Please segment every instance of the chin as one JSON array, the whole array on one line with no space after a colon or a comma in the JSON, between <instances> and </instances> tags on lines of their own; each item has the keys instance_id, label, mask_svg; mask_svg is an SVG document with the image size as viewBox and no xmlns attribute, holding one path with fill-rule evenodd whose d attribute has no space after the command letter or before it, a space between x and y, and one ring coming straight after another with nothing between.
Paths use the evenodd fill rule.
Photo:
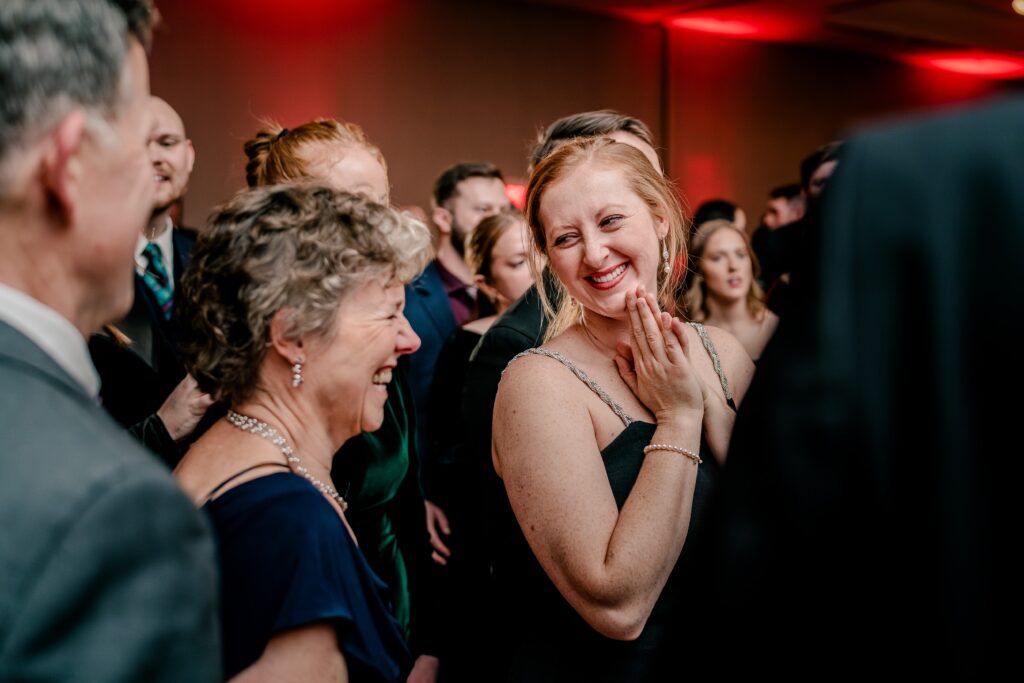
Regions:
<instances>
[{"instance_id":1,"label":"chin","mask_svg":"<svg viewBox=\"0 0 1024 683\"><path fill-rule=\"evenodd\" d=\"M364 432L374 432L381 428L384 420L384 403L378 404L374 401L373 405L366 406L362 415L360 429Z\"/></svg>"}]
</instances>

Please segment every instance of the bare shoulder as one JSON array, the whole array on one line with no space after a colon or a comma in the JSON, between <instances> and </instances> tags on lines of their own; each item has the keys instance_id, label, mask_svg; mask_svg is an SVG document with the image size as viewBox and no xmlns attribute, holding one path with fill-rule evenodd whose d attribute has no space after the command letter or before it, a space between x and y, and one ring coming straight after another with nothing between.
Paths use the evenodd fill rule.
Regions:
<instances>
[{"instance_id":1,"label":"bare shoulder","mask_svg":"<svg viewBox=\"0 0 1024 683\"><path fill-rule=\"evenodd\" d=\"M746 350L735 336L724 329L712 326L704 326L711 343L719 357L722 368L738 403L741 400L754 374L754 364ZM694 337L698 337L696 342L702 344L696 331L691 328Z\"/></svg>"},{"instance_id":2,"label":"bare shoulder","mask_svg":"<svg viewBox=\"0 0 1024 683\"><path fill-rule=\"evenodd\" d=\"M532 459L533 454L549 453L560 448L574 442L594 442L593 426L584 400L575 400L577 385L582 386L558 360L539 354L528 354L515 359L506 369L499 386L495 402L493 430L496 463L508 464L509 458L519 461Z\"/></svg>"},{"instance_id":3,"label":"bare shoulder","mask_svg":"<svg viewBox=\"0 0 1024 683\"><path fill-rule=\"evenodd\" d=\"M559 360L542 354L522 354L509 363L499 384L495 407L495 417L498 418L501 411L510 409L518 413L544 415L551 411L556 415L564 416L573 412L578 408L582 410L582 405L577 406L578 402L565 400L567 393L572 393L579 383Z\"/></svg>"}]
</instances>

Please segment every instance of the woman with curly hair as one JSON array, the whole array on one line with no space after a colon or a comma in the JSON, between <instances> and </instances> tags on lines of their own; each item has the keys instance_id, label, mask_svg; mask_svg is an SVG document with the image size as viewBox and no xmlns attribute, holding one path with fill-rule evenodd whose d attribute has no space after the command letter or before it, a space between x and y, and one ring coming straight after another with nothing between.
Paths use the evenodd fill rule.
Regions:
<instances>
[{"instance_id":1,"label":"woman with curly hair","mask_svg":"<svg viewBox=\"0 0 1024 683\"><path fill-rule=\"evenodd\" d=\"M425 503L419 481L419 466L412 396L402 363L392 374L382 427L347 441L335 459L330 476L335 487L346 494L349 505L348 520L372 569L387 585L392 612L403 629L416 660L414 681L435 681L440 664L438 656L445 629L438 624L443 606L427 524ZM360 193L379 203L388 203L390 189L385 158L357 124L330 118L321 118L288 129L270 121L245 143L247 183L252 187L283 183L319 182L339 191Z\"/></svg>"},{"instance_id":2,"label":"woman with curly hair","mask_svg":"<svg viewBox=\"0 0 1024 683\"><path fill-rule=\"evenodd\" d=\"M226 417L212 426L193 446L174 473L185 490L210 515L217 538L221 570L223 646L226 678L245 680L318 680L401 681L412 666L401 630L387 608L385 585L375 576L357 546L345 517L346 501L330 481L331 464L341 444L355 435L380 428L392 373L400 356L416 349L417 339L402 314L405 285L429 259L429 234L420 223L360 196L307 185L261 187L239 195L216 213L197 244L182 284L182 347L185 363L201 388L229 407Z\"/></svg>"}]
</instances>

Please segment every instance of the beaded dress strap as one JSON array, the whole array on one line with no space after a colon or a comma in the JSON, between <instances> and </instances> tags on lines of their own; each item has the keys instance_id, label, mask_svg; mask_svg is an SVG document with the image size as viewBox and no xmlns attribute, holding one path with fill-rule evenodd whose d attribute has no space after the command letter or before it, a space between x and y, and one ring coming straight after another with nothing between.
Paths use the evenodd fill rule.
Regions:
<instances>
[{"instance_id":1,"label":"beaded dress strap","mask_svg":"<svg viewBox=\"0 0 1024 683\"><path fill-rule=\"evenodd\" d=\"M727 401L732 402L733 397L728 380L722 368L719 356L703 324L696 322L687 323L693 327L700 337L704 347L711 358L713 362L714 369L718 376Z\"/></svg>"},{"instance_id":2,"label":"beaded dress strap","mask_svg":"<svg viewBox=\"0 0 1024 683\"><path fill-rule=\"evenodd\" d=\"M580 368L572 361L559 352L541 347L529 349L518 354L510 361L509 365L520 357L528 355L541 355L549 357L563 364L585 384L604 402L609 406L614 413L618 416L625 426L629 426L634 420L631 416L594 381Z\"/></svg>"}]
</instances>

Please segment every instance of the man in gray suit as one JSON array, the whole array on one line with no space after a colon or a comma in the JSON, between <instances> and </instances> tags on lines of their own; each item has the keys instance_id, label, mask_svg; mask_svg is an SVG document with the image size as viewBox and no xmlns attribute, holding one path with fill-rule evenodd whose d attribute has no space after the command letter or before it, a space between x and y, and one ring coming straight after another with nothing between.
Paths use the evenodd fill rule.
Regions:
<instances>
[{"instance_id":1,"label":"man in gray suit","mask_svg":"<svg viewBox=\"0 0 1024 683\"><path fill-rule=\"evenodd\" d=\"M98 380L86 348L86 338L105 323L125 315L132 302L135 243L153 207L153 181L145 144L150 123L148 69L144 47L153 10L149 0L4 0L0 8L0 252L0 681L212 681L220 678L214 553L209 531L189 501L179 492L165 468L110 420L97 403Z\"/></svg>"}]
</instances>

